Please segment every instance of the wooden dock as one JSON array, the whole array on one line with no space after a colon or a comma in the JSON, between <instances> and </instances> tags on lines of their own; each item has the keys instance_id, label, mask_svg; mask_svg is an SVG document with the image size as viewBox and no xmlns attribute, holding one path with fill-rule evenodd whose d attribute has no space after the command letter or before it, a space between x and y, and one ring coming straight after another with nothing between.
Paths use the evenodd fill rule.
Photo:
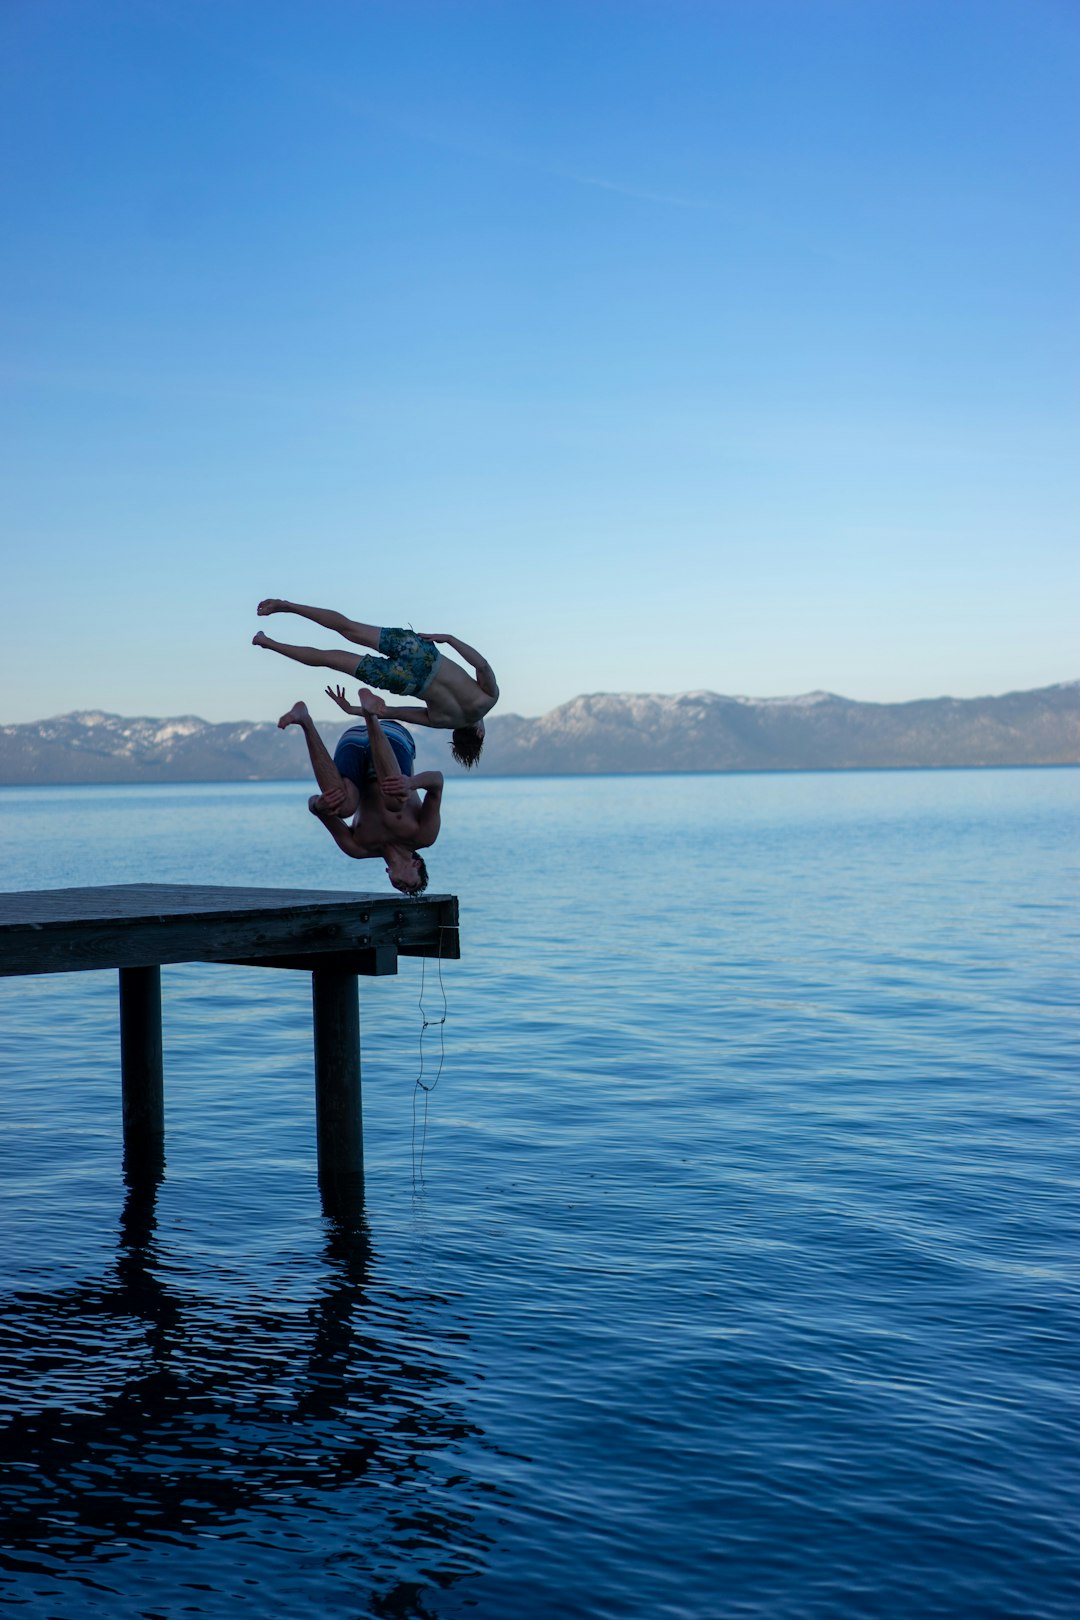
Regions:
<instances>
[{"instance_id":1,"label":"wooden dock","mask_svg":"<svg viewBox=\"0 0 1080 1620\"><path fill-rule=\"evenodd\" d=\"M330 1203L347 1184L353 1193L363 1171L358 977L396 973L399 954L452 960L459 956L458 905L453 895L408 897L320 891L190 885L137 884L0 894L0 976L115 969L119 971L122 1107L125 1159L129 1166L163 1158L164 1098L160 976L161 965L194 961L306 971L312 974L317 1148L320 1185Z\"/></svg>"}]
</instances>

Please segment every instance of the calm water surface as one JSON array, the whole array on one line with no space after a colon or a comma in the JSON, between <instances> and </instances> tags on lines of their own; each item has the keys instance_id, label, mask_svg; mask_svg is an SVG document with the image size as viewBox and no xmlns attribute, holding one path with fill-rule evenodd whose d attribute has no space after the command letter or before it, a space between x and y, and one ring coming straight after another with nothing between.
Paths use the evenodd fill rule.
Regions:
<instances>
[{"instance_id":1,"label":"calm water surface","mask_svg":"<svg viewBox=\"0 0 1080 1620\"><path fill-rule=\"evenodd\" d=\"M327 1221L315 1185L309 980L290 973L190 965L163 970L168 1160L161 1182L125 1184L121 1168L115 975L0 980L0 1507L0 1605L31 1617L429 1616L844 1620L1080 1614L1077 1315L1080 770L452 782L431 887L462 897L463 961L445 967L447 1063L424 1122L413 1084L419 1065L421 963L363 986L367 1206ZM382 888L382 871L345 862L306 813L301 784L0 791L3 889L149 880ZM437 971L427 965L424 1006L441 1011Z\"/></svg>"}]
</instances>

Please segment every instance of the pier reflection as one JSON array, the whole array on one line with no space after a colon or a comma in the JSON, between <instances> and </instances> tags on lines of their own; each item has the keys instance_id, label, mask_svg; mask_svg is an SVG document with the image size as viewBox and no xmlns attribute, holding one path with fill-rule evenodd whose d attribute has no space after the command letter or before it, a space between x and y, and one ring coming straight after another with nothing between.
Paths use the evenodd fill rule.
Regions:
<instances>
[{"instance_id":1,"label":"pier reflection","mask_svg":"<svg viewBox=\"0 0 1080 1620\"><path fill-rule=\"evenodd\" d=\"M242 1543L246 1586L276 1585L277 1554L302 1555L308 1567L328 1566L358 1612L426 1616L432 1595L482 1567L486 1542L475 1521L483 1485L462 1468L462 1447L484 1439L459 1402L460 1381L447 1365L468 1337L448 1320L447 1301L434 1294L392 1292L371 1285L376 1260L359 1190L351 1203L340 1185L329 1216L316 1293L285 1276L276 1290L264 1276L246 1299L200 1284L158 1237L157 1200L164 1164L125 1166L126 1191L113 1266L100 1279L53 1292L20 1290L0 1303L0 1507L8 1552L0 1562L0 1592L29 1577L38 1595L57 1592L65 1568L107 1591L130 1550L191 1549L203 1591L219 1594L232 1588ZM216 1598L185 1597L185 1612L217 1614Z\"/></svg>"}]
</instances>

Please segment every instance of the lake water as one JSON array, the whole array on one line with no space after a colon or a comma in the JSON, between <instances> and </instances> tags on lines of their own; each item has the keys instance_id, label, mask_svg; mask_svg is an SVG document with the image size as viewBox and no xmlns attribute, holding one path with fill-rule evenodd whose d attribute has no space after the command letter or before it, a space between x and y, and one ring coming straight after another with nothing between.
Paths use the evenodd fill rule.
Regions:
<instances>
[{"instance_id":1,"label":"lake water","mask_svg":"<svg viewBox=\"0 0 1080 1620\"><path fill-rule=\"evenodd\" d=\"M362 985L367 1206L332 1223L321 1214L315 1176L309 979L300 974L198 965L163 969L168 1163L160 1185L125 1187L121 1169L115 974L0 981L0 1507L0 1604L39 1617L432 1616L815 1620L1064 1617L1080 1614L1078 1182L1080 770L453 781L431 889L461 896L463 960L444 967L446 1064L425 1116L418 1094L421 962ZM151 880L384 889L381 867L348 863L308 815L300 783L0 791L4 889ZM438 968L424 968L424 1007L441 1012ZM429 1079L438 1030L423 1042Z\"/></svg>"}]
</instances>

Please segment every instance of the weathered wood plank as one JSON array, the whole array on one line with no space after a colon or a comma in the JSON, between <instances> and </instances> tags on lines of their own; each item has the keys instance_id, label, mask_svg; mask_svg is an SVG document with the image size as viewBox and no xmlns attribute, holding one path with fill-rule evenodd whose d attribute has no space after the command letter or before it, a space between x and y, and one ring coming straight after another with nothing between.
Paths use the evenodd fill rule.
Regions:
<instances>
[{"instance_id":1,"label":"weathered wood plank","mask_svg":"<svg viewBox=\"0 0 1080 1620\"><path fill-rule=\"evenodd\" d=\"M402 897L380 893L258 887L240 885L155 884L135 883L0 893L0 918L5 924L113 918L152 917L166 912L173 915L266 910L268 904L274 907L317 904L397 906L403 903Z\"/></svg>"},{"instance_id":2,"label":"weathered wood plank","mask_svg":"<svg viewBox=\"0 0 1080 1620\"><path fill-rule=\"evenodd\" d=\"M382 945L359 951L327 952L317 955L284 955L230 960L227 965L274 968L312 972L321 969L331 968L357 975L370 976L390 976L398 972L398 951L394 945Z\"/></svg>"},{"instance_id":3,"label":"weathered wood plank","mask_svg":"<svg viewBox=\"0 0 1080 1620\"><path fill-rule=\"evenodd\" d=\"M458 958L457 898L438 894L411 899L382 895L185 885L119 885L95 888L0 895L0 975L76 971L194 961L220 962L392 948L404 954Z\"/></svg>"}]
</instances>

